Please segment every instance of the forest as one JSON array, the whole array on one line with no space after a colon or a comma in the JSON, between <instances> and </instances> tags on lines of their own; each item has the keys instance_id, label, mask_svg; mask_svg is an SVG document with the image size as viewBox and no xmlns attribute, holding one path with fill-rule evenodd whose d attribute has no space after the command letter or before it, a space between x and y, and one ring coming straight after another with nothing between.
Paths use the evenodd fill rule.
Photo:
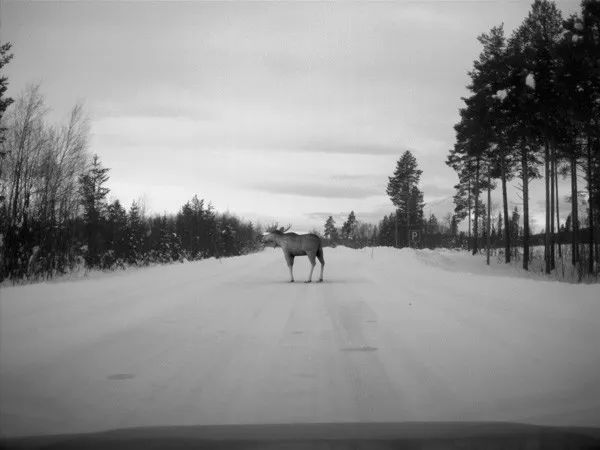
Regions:
<instances>
[{"instance_id":1,"label":"forest","mask_svg":"<svg viewBox=\"0 0 600 450\"><path fill-rule=\"evenodd\" d=\"M582 0L580 14L564 18L554 3L546 0L536 0L523 23L507 38L502 24L477 37L483 49L469 72L468 96L461 99L464 105L460 110L460 121L455 125L456 141L445 161L458 175L454 198L455 209L440 221L435 215L423 216L423 194L418 185L422 173L413 154L408 150L402 155L388 184L386 192L396 211L384 217L373 231L373 241L380 245L397 246L465 248L476 254L485 251L488 265L492 253L500 256L505 264L517 258L525 271L536 256L532 247L543 247L543 271L549 275L559 265L564 276L566 265L581 280L585 275L597 278L599 270L600 174L600 1ZM529 213L529 183L541 177L545 184L545 221L542 233L532 234ZM519 190L518 205L509 210L508 183L516 183ZM502 191L502 208L492 214L491 192L497 188ZM571 204L566 220L561 221L560 204L561 194ZM559 192L559 178L569 180L569 192ZM326 226L326 237L340 238L332 232L330 216ZM466 231L458 231L461 223L466 222ZM358 240L366 241L359 233Z\"/></svg>"},{"instance_id":2,"label":"forest","mask_svg":"<svg viewBox=\"0 0 600 450\"><path fill-rule=\"evenodd\" d=\"M104 167L97 155L90 155L88 150L89 126L81 105L73 106L66 124L51 126L45 118L47 107L39 86L30 86L12 102L3 99L5 107L13 103L3 118L2 145L0 226L2 230L0 245L0 279L29 280L48 278L83 268L105 270L160 263L239 255L255 250L258 244L254 225L231 215L216 212L210 203L195 196L183 205L177 214L148 216L141 202L135 202L127 209L117 200L108 202L110 170ZM3 61L8 62L8 47L4 46Z\"/></svg>"},{"instance_id":3,"label":"forest","mask_svg":"<svg viewBox=\"0 0 600 450\"><path fill-rule=\"evenodd\" d=\"M600 1L582 0L580 13L565 18L551 0L535 0L522 24L506 37L502 23L477 37L482 49L469 72L468 95L461 99L460 120L455 125L456 141L446 156L446 164L456 172L458 182L454 187L454 210L444 217L424 216L424 192L418 187L422 173L413 152L406 150L399 159L385 190L395 210L376 225L361 221L352 210L338 230L332 213L321 228L312 231L322 236L327 245L464 248L475 254L497 255L505 264L518 262L526 271L537 256L533 248L543 247L543 271L548 274L568 266L579 278L599 276L600 258ZM107 270L142 265L240 255L259 250L262 227L230 214L217 212L208 200L194 196L174 214L148 215L142 202L135 202L127 208L117 200L108 201L110 170L89 149L90 124L81 105L74 106L64 124L54 125L47 121L48 108L40 87L32 84L14 99L7 95L8 79L0 76L0 281L48 278L83 268ZM542 233L534 234L531 229L529 186L532 180L540 178L545 184L545 221ZM0 70L12 59L11 43L0 45ZM498 188L502 194L502 207L494 212L490 194ZM508 198L508 183L519 187L518 203ZM561 197L571 204L566 219L561 221ZM568 180L569 192L559 192L559 180Z\"/></svg>"},{"instance_id":4,"label":"forest","mask_svg":"<svg viewBox=\"0 0 600 450\"><path fill-rule=\"evenodd\" d=\"M469 97L463 98L464 106L460 111L460 122L455 125L456 141L447 158L447 164L455 170L458 176L455 199L457 219L469 221L469 245L474 255L483 246L490 248L491 205L490 192L499 184L502 191L502 216L505 230L510 230L507 191L507 183L514 179L518 180L522 203L522 233L504 233L504 259L509 264L515 238L522 249L522 266L526 271L529 267L531 245L543 245L544 271L548 274L556 268L557 258L564 259L562 244L569 243L568 252L571 265L577 267L580 273L597 274L598 258L598 227L600 208L600 31L600 2L587 0L581 1L581 14L563 18L553 1L536 0L520 26L507 39L502 24L479 36L482 49L470 72ZM532 179L542 177L545 184L545 219L543 237L532 242L529 212L529 184ZM570 190L565 194L572 206L566 222L560 224L558 177L570 179ZM587 199L585 211L579 211L580 198ZM485 234L485 243L478 238Z\"/></svg>"}]
</instances>

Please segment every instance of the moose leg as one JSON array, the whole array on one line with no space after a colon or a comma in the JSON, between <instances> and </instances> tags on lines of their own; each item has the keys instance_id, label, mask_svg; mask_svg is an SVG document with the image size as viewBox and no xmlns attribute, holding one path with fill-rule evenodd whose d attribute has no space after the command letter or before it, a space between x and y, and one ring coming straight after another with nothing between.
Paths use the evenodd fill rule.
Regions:
<instances>
[{"instance_id":1,"label":"moose leg","mask_svg":"<svg viewBox=\"0 0 600 450\"><path fill-rule=\"evenodd\" d=\"M293 271L294 256L293 256L289 254L285 253L285 257L290 274L290 282L294 282Z\"/></svg>"},{"instance_id":2,"label":"moose leg","mask_svg":"<svg viewBox=\"0 0 600 450\"><path fill-rule=\"evenodd\" d=\"M308 280L305 282L310 283L312 280L312 275L314 270L315 264L316 266L315 259L315 253L312 253L308 252L307 255L309 259L311 266L311 267Z\"/></svg>"},{"instance_id":3,"label":"moose leg","mask_svg":"<svg viewBox=\"0 0 600 450\"><path fill-rule=\"evenodd\" d=\"M318 281L321 282L323 281L323 274L325 262L324 260L322 247L321 249L320 247L316 255L320 263L321 267L320 276Z\"/></svg>"}]
</instances>

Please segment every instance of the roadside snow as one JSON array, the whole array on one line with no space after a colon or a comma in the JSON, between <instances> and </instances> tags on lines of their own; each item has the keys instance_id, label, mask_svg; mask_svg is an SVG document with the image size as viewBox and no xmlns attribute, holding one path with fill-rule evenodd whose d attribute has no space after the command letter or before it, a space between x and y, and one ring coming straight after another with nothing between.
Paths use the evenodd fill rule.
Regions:
<instances>
[{"instance_id":1,"label":"roadside snow","mask_svg":"<svg viewBox=\"0 0 600 450\"><path fill-rule=\"evenodd\" d=\"M0 292L0 433L4 436L95 431L135 426L301 422L404 421L508 421L547 425L600 426L600 346L600 285L577 285L516 277L509 268L487 267L466 252L379 248L358 250L325 248L325 284L286 283L287 271L279 248L242 257L154 267L84 280L3 288ZM295 276L301 281L309 271L306 258L297 258Z\"/></svg>"}]
</instances>

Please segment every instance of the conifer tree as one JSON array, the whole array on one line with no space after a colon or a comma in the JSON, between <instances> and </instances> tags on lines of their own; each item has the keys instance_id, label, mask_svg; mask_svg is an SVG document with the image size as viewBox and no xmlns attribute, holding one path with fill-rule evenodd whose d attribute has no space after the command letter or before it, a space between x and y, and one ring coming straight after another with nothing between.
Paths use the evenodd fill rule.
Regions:
<instances>
[{"instance_id":1,"label":"conifer tree","mask_svg":"<svg viewBox=\"0 0 600 450\"><path fill-rule=\"evenodd\" d=\"M517 206L515 206L512 213L510 225L510 232L515 243L518 238L519 234L519 228L520 214Z\"/></svg>"},{"instance_id":2,"label":"conifer tree","mask_svg":"<svg viewBox=\"0 0 600 450\"><path fill-rule=\"evenodd\" d=\"M127 212L121 205L120 200L116 200L107 207L106 234L107 246L111 252L113 258L112 263L122 266L127 256Z\"/></svg>"},{"instance_id":3,"label":"conifer tree","mask_svg":"<svg viewBox=\"0 0 600 450\"><path fill-rule=\"evenodd\" d=\"M332 241L335 241L337 237L337 230L335 226L335 221L332 216L329 216L325 224L324 229L324 237Z\"/></svg>"},{"instance_id":4,"label":"conifer tree","mask_svg":"<svg viewBox=\"0 0 600 450\"><path fill-rule=\"evenodd\" d=\"M8 78L0 73L0 180L2 175L2 170L3 160L5 156L5 150L2 144L5 139L4 134L6 129L2 123L2 117L7 108L13 103L13 99L5 95L6 91L8 88ZM7 64L9 63L13 56L13 54L9 53L12 45L11 43L7 43L0 45L0 71ZM0 189L0 196L2 195L2 191ZM2 201L2 197L0 197L0 201Z\"/></svg>"},{"instance_id":5,"label":"conifer tree","mask_svg":"<svg viewBox=\"0 0 600 450\"><path fill-rule=\"evenodd\" d=\"M439 233L439 224L435 214L431 213L429 217L427 224L427 229L428 233L434 234Z\"/></svg>"},{"instance_id":6,"label":"conifer tree","mask_svg":"<svg viewBox=\"0 0 600 450\"><path fill-rule=\"evenodd\" d=\"M406 229L406 242L408 246L410 242L410 236L411 220L415 223L415 217L411 218L411 200L413 204L413 209L419 210L419 202L421 205L420 210L422 215L422 194L419 201L418 189L417 186L419 182L422 172L418 167L416 159L408 149L398 161L393 176L389 178L386 192L396 209L395 245L398 246L399 242L398 237L398 220L400 216L404 217ZM413 188L417 188L416 192Z\"/></svg>"},{"instance_id":7,"label":"conifer tree","mask_svg":"<svg viewBox=\"0 0 600 450\"><path fill-rule=\"evenodd\" d=\"M531 115L528 119L532 126L533 136L543 150L546 208L546 214L545 231L546 235L544 256L546 273L550 273L554 263L551 254L551 231L553 218L551 214L551 146L553 146L558 121L556 115L552 113L560 106L560 93L556 81L556 77L559 67L559 61L556 57L557 47L563 29L561 13L553 2L546 0L535 0L528 15L515 33L519 40L524 45L522 55L524 83L528 89L529 107Z\"/></svg>"},{"instance_id":8,"label":"conifer tree","mask_svg":"<svg viewBox=\"0 0 600 450\"><path fill-rule=\"evenodd\" d=\"M3 126L2 118L6 109L13 102L12 98L5 96L8 83L8 79L0 73L0 223L5 229L8 224L5 216L4 205L4 201L6 197L4 184L2 176L5 156L7 152L4 147L5 136L6 127ZM10 43L0 45L0 70L12 59L13 55L9 53L11 47ZM5 253L6 253L4 242L6 238L3 231L0 235L0 283L4 278Z\"/></svg>"},{"instance_id":9,"label":"conifer tree","mask_svg":"<svg viewBox=\"0 0 600 450\"><path fill-rule=\"evenodd\" d=\"M584 0L581 4L581 15L573 15L563 22L564 31L558 46L558 60L560 64L557 84L561 92L559 114L561 126L558 130L562 139L562 153L570 165L572 209L571 216L578 217L577 193L578 195L577 179L579 159L583 161L588 194L588 219L590 231L588 235L588 272L592 273L594 269L595 251L594 231L597 214L594 199L598 180L600 125L600 62L597 56L600 52L600 5L596 1ZM572 263L576 265L579 261L579 238L578 221L574 221L572 237Z\"/></svg>"},{"instance_id":10,"label":"conifer tree","mask_svg":"<svg viewBox=\"0 0 600 450\"><path fill-rule=\"evenodd\" d=\"M102 166L98 156L94 155L90 169L79 178L80 187L81 203L84 211L83 218L85 224L87 245L86 260L88 267L98 267L100 260L100 254L102 243L101 229L103 225L104 215L106 211L106 197L110 191L104 185L109 178L108 173L109 169Z\"/></svg>"},{"instance_id":11,"label":"conifer tree","mask_svg":"<svg viewBox=\"0 0 600 450\"><path fill-rule=\"evenodd\" d=\"M503 221L503 217L502 212L499 212L498 215L497 225L496 228L497 232L497 236L499 239L503 239L503 229L506 230L505 222Z\"/></svg>"},{"instance_id":12,"label":"conifer tree","mask_svg":"<svg viewBox=\"0 0 600 450\"><path fill-rule=\"evenodd\" d=\"M512 178L515 168L514 152L509 137L509 128L512 118L503 105L503 100L508 79L509 69L503 25L491 28L489 33L480 35L478 39L483 48L478 60L474 62L474 68L470 73L472 82L469 88L477 95L483 98L486 105L489 122L485 123L488 133L485 159L488 178L487 183L488 194L492 187L491 180L499 178L501 182L503 206L506 228L508 224L508 213L507 182ZM505 235L505 263L510 262L510 235ZM488 210L491 206L488 199Z\"/></svg>"},{"instance_id":13,"label":"conifer tree","mask_svg":"<svg viewBox=\"0 0 600 450\"><path fill-rule=\"evenodd\" d=\"M145 258L144 251L144 244L146 232L146 228L142 211L138 203L134 200L130 208L127 219L127 234L128 248L127 253L128 263L134 265L138 265L143 263Z\"/></svg>"},{"instance_id":14,"label":"conifer tree","mask_svg":"<svg viewBox=\"0 0 600 450\"><path fill-rule=\"evenodd\" d=\"M342 236L347 239L352 239L354 236L354 232L357 226L357 222L354 211L351 211L347 219L344 223L341 229Z\"/></svg>"}]
</instances>

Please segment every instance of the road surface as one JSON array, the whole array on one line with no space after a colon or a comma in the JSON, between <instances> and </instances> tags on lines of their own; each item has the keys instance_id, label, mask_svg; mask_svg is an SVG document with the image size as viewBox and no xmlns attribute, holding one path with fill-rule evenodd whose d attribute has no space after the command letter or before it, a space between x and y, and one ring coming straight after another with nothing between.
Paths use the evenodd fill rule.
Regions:
<instances>
[{"instance_id":1,"label":"road surface","mask_svg":"<svg viewBox=\"0 0 600 450\"><path fill-rule=\"evenodd\" d=\"M0 291L0 429L2 436L84 432L142 426L289 423L437 421L505 421L544 425L600 426L600 290L598 285L577 285L519 277L481 266L483 261L460 252L399 250L384 248L358 250L325 248L325 283L299 283L308 274L307 258L296 258L296 283L287 283L287 271L280 249L269 249L254 255L101 274L84 279L5 288Z\"/></svg>"}]
</instances>

